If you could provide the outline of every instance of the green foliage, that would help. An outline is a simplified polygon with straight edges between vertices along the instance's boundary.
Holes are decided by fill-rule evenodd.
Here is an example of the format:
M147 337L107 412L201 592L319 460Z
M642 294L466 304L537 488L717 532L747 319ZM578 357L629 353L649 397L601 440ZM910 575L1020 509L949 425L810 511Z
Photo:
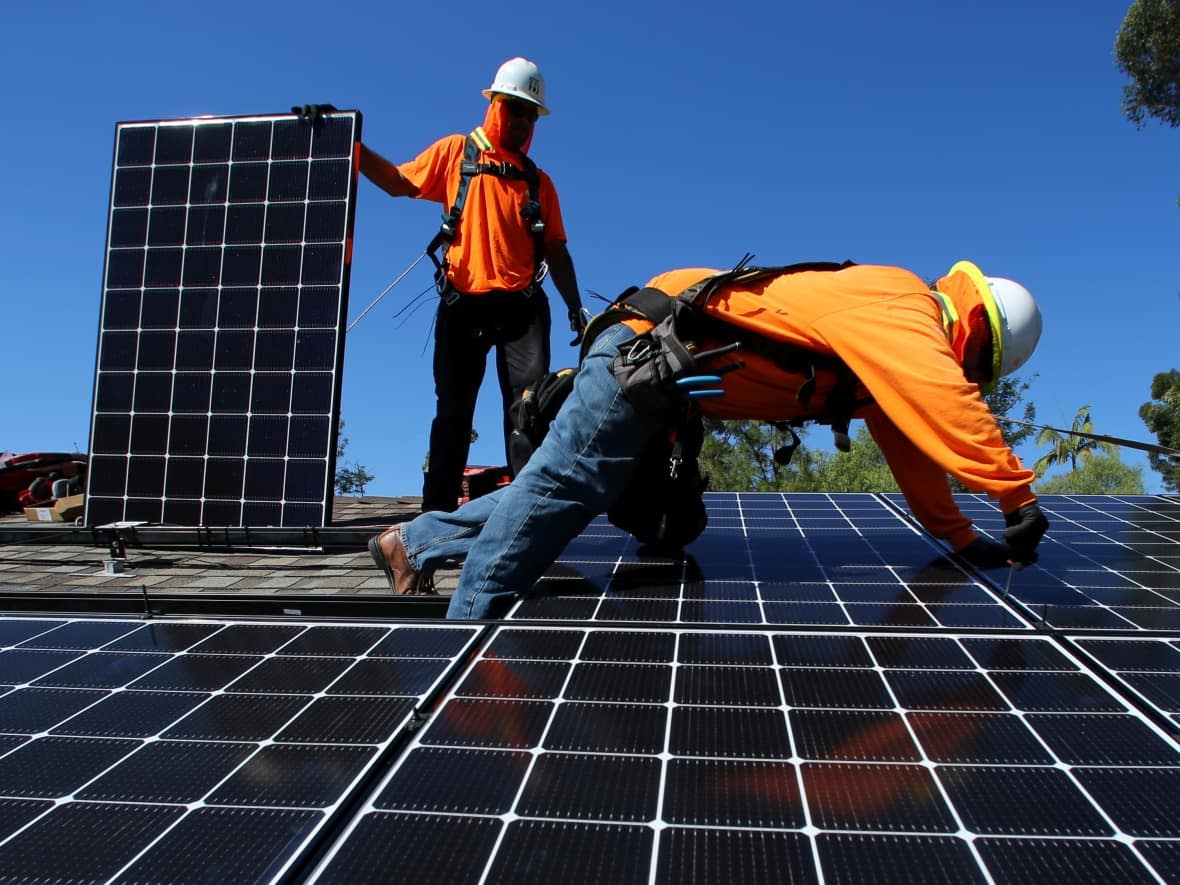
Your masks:
M786 442L787 436L763 424L752 421L707 421L706 436L700 459L702 471L709 476L709 487L714 490L743 491L812 491L816 492L887 491L897 490L896 483L882 453L865 427L861 426L853 437L850 453L824 451L802 446L795 451L788 465L780 465L774 461L774 451ZM806 441L808 432L805 427L799 434Z
M803 445L796 449L787 467L774 462L774 451L787 442L788 436L764 424L753 421L705 421L706 435L700 458L701 470L710 477L710 489L737 491L809 491L826 492L849 491L895 491L898 487L880 449L863 425L857 430L849 453L819 450ZM1000 420L1020 406L1031 383L1015 377L1002 378L986 400L994 415ZM1034 428L1019 424L1000 422L1007 442L1014 447L1035 432ZM1023 421L1035 421L1035 405L1023 403ZM810 426L797 431L805 444ZM952 482L953 489L964 491L962 486Z
M1037 494L1088 494L1121 495L1144 494L1142 467L1135 467L1122 463L1116 450L1116 454L1098 454L1084 460L1080 467L1046 480L1037 482L1034 487Z
M363 465L345 461L345 453L349 440L343 434L344 426L344 420L340 419L338 426L338 433L336 445L336 473L334 479L334 491L339 494L350 494L363 495L367 484L375 479L374 475L368 472Z
M1139 415L1149 430L1155 434L1160 445L1180 450L1180 371L1174 369L1155 375L1151 387L1152 401L1143 404L1139 410ZM1160 474L1165 488L1174 491L1180 489L1180 462L1151 452L1148 457L1151 468Z
M825 458L817 471L817 479L820 485L819 490L833 492L873 492L898 491L897 484L883 454L866 427L862 425L856 432L849 453L834 453Z
M708 475L710 489L751 491L767 489L777 480L777 465L773 462L776 434L770 427L755 422L723 421L705 420L706 433L699 459L702 472Z
M1122 108L1124 115L1141 129L1147 117L1153 117L1170 126L1180 126L1180 0L1136 0L1130 6L1117 35L1114 49L1118 68L1130 78L1131 82L1124 85Z
M1036 438L1036 445L1041 446L1050 446L1050 451L1039 458L1033 465L1033 470L1038 476L1042 476L1053 467L1068 464L1071 471L1078 471L1079 462L1084 462L1094 455L1100 453L1117 457L1117 448L1114 444L1058 432L1047 427L1042 429ZM1096 433L1090 414L1090 405L1080 407L1072 422L1071 429L1074 433Z

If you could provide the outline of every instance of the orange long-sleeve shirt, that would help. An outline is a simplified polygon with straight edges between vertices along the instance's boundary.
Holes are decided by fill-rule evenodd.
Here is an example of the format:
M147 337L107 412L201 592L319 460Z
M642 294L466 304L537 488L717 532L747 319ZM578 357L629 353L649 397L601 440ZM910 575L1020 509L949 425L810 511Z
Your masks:
M879 445L913 513L928 530L960 549L976 537L970 523L954 502L946 474L955 475L967 488L989 494L1005 513L1036 500L1030 488L1034 478L1007 445L977 385L967 380L944 327L941 307L924 282L910 271L893 267L859 265L836 271L806 271L786 274L758 282L728 286L709 301L708 313L767 338L840 358L859 380L858 397L871 397L874 402L858 411ZM744 369L723 375L724 397L698 401L707 418L778 421L821 415L836 380L834 374L821 372L807 409L796 398L804 376L788 373L768 358L743 351ZM673 295L718 271L707 269L683 269L659 275L647 284ZM973 291L964 296L960 279L952 286L956 299L979 298ZM727 343L720 338L699 343L702 349ZM970 304L957 305L964 316Z
M536 269L535 244L527 222L521 217L521 208L528 199L528 183L522 179L510 179L489 174L479 174L471 178L458 229L447 252L449 278L456 289L467 294L481 294L493 291L521 291L531 283ZM460 168L466 145L466 135L450 135L434 143L413 160L398 166L400 174L418 190L417 197L440 203L448 209L453 205L460 183ZM567 240L556 190L549 176L538 168L538 200L545 225L544 241L548 243ZM477 163L508 162L521 169L519 155L498 148L502 109L501 102L492 102L489 107L483 128L494 147L480 153Z

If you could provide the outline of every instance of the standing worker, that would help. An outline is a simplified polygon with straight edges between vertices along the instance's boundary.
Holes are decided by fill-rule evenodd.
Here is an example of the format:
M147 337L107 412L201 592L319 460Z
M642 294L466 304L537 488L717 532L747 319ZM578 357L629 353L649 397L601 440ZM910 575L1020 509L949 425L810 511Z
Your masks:
M415 591L421 576L449 557L466 557L447 617L482 618L497 615L517 592L526 592L593 516L609 510L627 487L643 449L692 396L706 418L775 421L819 420L846 434L848 418L861 417L881 449L916 519L970 562L982 568L1031 562L1048 524L1030 487L1035 477L1007 446L980 391L1025 363L1039 339L1042 317L1029 291L1009 279L985 277L976 265L963 261L930 288L915 274L897 267L841 265L673 271L654 278L645 289L623 295L623 306L593 319L587 332L588 349L569 395L544 440L513 483L450 514L427 513L372 538L369 548L398 593ZM997 501L1007 524L1002 542L981 538L953 500L947 474Z
M410 162L396 166L363 144L361 148L360 172L389 194L431 200L446 206L443 225L427 250L436 263L436 280L441 298L434 331L433 373L436 399L423 492L422 511L452 511L458 506L463 472L467 462L475 407L490 349L497 347L496 366L503 402L506 459L510 432L508 409L525 388L549 372L551 313L541 282L548 272L566 305L575 344L580 343L585 320L556 191L550 178L528 156L537 117L550 113L545 104L545 83L536 64L519 56L503 63L483 95L490 101L483 124L467 136L457 134L442 138Z

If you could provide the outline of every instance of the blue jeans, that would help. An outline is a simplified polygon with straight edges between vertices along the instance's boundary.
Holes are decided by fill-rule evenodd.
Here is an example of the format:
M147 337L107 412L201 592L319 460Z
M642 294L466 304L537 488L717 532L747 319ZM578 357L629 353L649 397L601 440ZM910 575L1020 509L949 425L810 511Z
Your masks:
M544 441L510 485L471 501L453 512L426 512L403 526L401 536L411 565L420 571L430 571L447 559L465 558L459 583L448 610L448 619L480 619L500 615L515 594L527 592L573 538L620 496L636 467L638 455L654 434L665 426L663 416L638 412L623 395L608 366L621 344L635 334L621 323L601 333L580 368L571 393L551 425Z

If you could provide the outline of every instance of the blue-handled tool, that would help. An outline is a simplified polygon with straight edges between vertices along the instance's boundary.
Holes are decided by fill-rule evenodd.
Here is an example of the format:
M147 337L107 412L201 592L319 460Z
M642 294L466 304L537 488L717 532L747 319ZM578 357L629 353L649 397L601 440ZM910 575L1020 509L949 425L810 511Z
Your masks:
M685 397L690 399L723 397L725 393L724 389L714 388L700 389L700 385L713 384L718 384L722 381L719 375L700 375L681 378L674 382L678 392L682 393Z

